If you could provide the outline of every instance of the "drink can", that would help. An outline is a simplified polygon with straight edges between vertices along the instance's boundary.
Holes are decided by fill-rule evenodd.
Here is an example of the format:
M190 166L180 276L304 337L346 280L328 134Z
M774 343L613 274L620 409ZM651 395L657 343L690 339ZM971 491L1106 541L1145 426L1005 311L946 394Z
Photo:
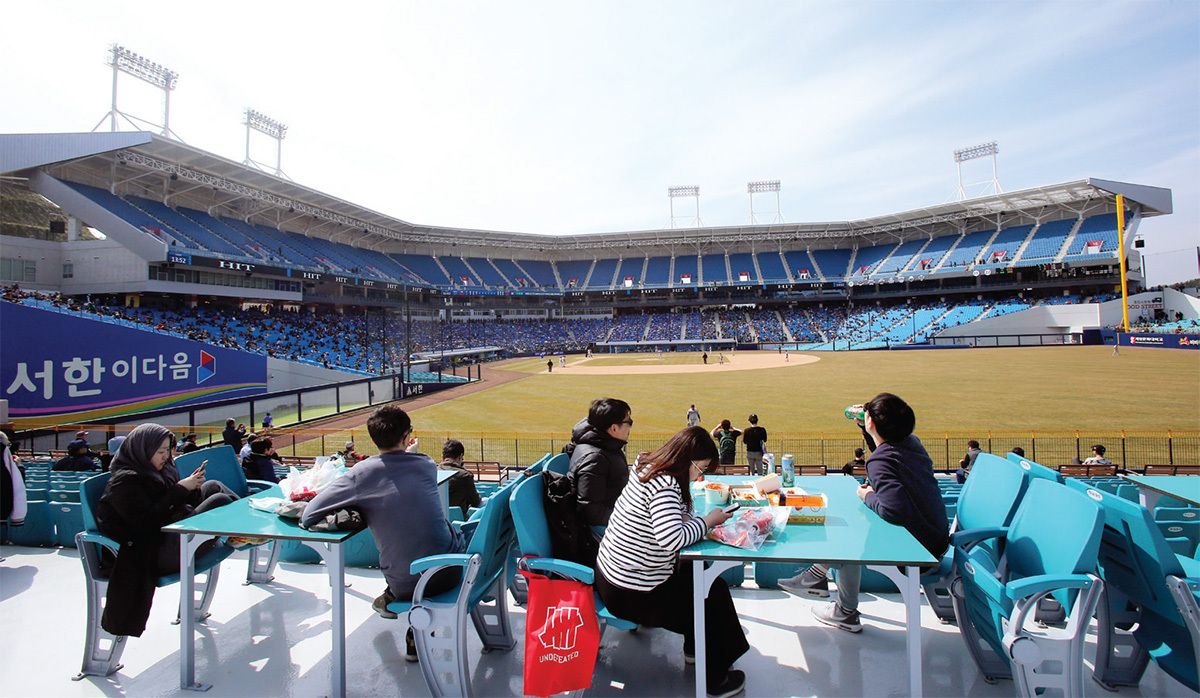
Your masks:
M794 456L791 454L784 454L781 461L782 477L782 485L785 487L790 487L794 485Z
M844 410L844 417L849 420L861 422L865 420L865 407L861 404L847 406Z

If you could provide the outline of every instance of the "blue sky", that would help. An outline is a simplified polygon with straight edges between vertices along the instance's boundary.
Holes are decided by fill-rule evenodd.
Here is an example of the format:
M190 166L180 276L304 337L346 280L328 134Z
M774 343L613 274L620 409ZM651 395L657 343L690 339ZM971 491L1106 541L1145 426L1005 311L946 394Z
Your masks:
M1172 188L1176 214L1144 223L1152 283L1197 277L1194 249L1200 242L1200 1L1177 2L868 2L705 2L345 3L334 13L329 3L26 3L6 8L0 38L1 133L90 130L108 109L110 84L104 51L114 40L181 73L172 97L172 128L188 143L239 161L243 155L242 109L251 106L290 125L282 167L295 181L412 222L540 233L601 232L666 227L669 220L666 186L691 183L701 187L701 217L707 226L748 222L747 180L781 179L783 217L790 222L855 219L942 203L955 197L954 149L990 140L1000 142L999 180L1007 191L1093 176ZM150 87L122 82L122 108L155 117L160 107ZM255 159L269 160L265 143L256 143Z

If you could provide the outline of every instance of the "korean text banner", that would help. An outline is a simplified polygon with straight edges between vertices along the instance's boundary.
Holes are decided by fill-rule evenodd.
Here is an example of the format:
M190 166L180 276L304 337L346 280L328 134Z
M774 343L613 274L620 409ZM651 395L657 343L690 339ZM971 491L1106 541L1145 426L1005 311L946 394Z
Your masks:
M0 301L0 397L8 399L11 418L18 424L47 423L51 416L81 422L139 412L252 395L266 392L267 359L260 356L157 333Z

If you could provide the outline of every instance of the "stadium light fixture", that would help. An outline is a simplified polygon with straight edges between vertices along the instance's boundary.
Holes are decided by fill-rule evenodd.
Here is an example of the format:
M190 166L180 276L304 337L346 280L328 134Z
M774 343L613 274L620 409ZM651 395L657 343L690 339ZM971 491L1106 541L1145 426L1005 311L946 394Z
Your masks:
M276 144L276 162L274 168L274 174L283 177L287 177L281 168L281 161L282 141L287 135L288 126L277 120L271 118L260 112L253 109L248 108L245 110L243 123L246 127L245 148L245 156L243 164L267 170L268 166L252 159L250 155L250 145L251 131L257 131L274 140Z
M699 185L680 185L678 186L670 186L667 190L669 200L670 212L670 227L675 229L677 220L684 220L691 224L692 227L698 228L702 226L699 210ZM694 199L694 216L676 216L674 209L674 200L677 198L690 198Z
M997 162L998 144L995 140L969 147L955 150L954 155L958 177L958 200L963 200L967 198L966 189L968 185L964 185L962 174L962 164L969 161L988 157L992 158L992 176L990 181L986 180L970 183L970 186L981 184L990 184L993 189L993 194L1000 195L1003 191L998 180Z
M750 224L754 225L758 223L754 205L754 194L773 193L775 197L775 211L770 221L771 224L784 224L780 206L780 198L781 184L780 180L760 180L747 182L747 191L749 200Z
M179 75L174 71L118 44L112 44L106 64L112 68L112 98L110 110L92 130L99 128L107 118L112 132L118 131L118 116L124 119L136 129L143 130L144 126L157 127L162 135L180 140L170 129L169 124L170 92L175 89ZM123 112L118 108L118 78L122 72L158 88L163 94L163 124L157 124Z

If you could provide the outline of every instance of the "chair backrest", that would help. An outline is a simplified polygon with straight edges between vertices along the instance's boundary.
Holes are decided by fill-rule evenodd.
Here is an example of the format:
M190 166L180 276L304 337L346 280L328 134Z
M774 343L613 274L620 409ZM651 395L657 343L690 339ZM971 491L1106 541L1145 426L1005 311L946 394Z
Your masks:
M1032 477L1049 480L1053 482L1063 483L1065 478L1059 472L1013 453L1007 455L1008 460L1015 463Z
M1005 558L1010 580L1045 574L1076 574L1093 572L1097 565L1097 557L1104 521L1104 510L1095 498L1059 484L1036 478L1029 485L1009 528L1005 548ZM1053 594L1063 606L1070 609L1074 595L1061 591Z
M1169 507L1157 506L1154 512L1154 520L1158 522L1200 522L1200 508L1192 507Z
M83 526L83 530L90 532L99 532L94 513L96 508L108 482L112 474L107 472L88 478L82 482L79 489Z
M570 464L570 456L564 453L559 453L551 458L545 464L544 469L550 472L553 472L560 475L564 475L568 472Z
M544 478L539 475L526 478L515 486L510 501L510 505L519 549L522 555L534 555L544 557L552 556L552 545L544 509Z
M1164 578L1168 575L1185 576L1181 565L1148 511L1137 503L1079 483L1068 483L1068 487L1081 491L1102 506L1104 517L1104 530L1099 555L1099 563L1105 582L1143 607L1165 617L1174 617L1177 624L1182 622Z
M181 478L187 477L194 472L204 460L208 461L206 468L206 479L219 481L240 497L245 497L248 493L248 483L236 453L230 445L222 444L175 456L174 462Z
M958 530L1010 525L1031 479L1024 470L1014 463L990 453L979 453L958 498L957 523Z
M478 516L478 524L467 547L467 554L480 554L481 564L469 603L475 604L486 594L497 577L504 573L509 553L515 536L513 520L510 507L510 498L515 484L524 480L514 479L492 494Z

